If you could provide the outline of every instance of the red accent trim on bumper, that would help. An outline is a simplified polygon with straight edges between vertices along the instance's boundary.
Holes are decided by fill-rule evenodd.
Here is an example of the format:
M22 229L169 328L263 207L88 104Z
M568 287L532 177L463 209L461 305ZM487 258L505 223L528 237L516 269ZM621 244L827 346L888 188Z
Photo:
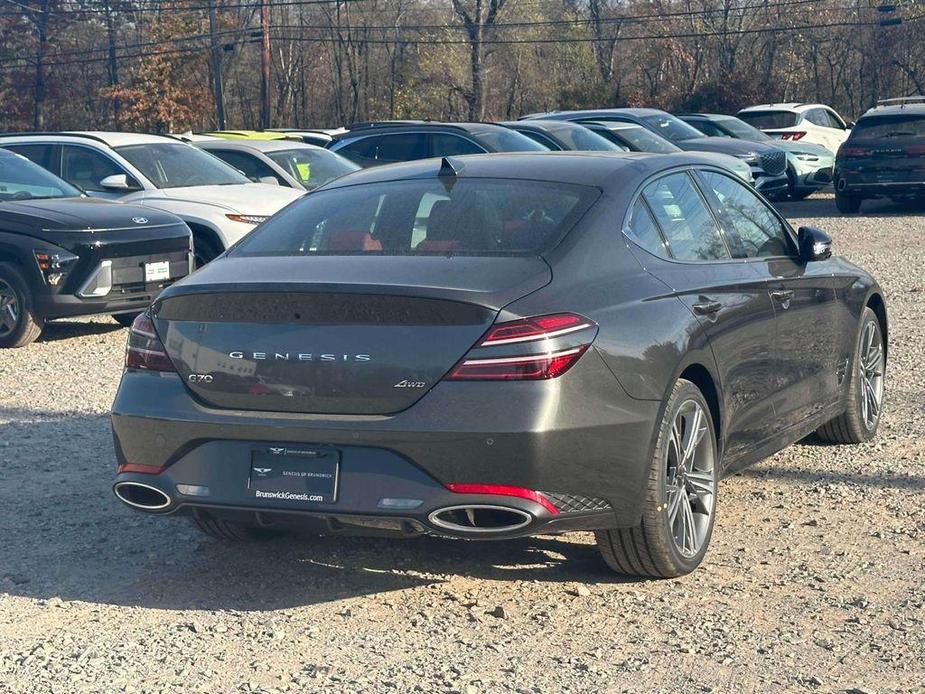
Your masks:
M513 486L485 484L457 483L446 484L447 489L455 493L466 494L479 494L505 496L511 496L526 499L541 505L554 516L559 513L557 508L542 494L536 491Z

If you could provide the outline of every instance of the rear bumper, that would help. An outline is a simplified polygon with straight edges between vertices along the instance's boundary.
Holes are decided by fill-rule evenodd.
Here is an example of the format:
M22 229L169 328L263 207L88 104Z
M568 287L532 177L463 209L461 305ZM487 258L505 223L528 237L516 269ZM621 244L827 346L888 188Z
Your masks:
M530 523L512 532L492 536L528 535L555 529L628 526L638 522L660 402L629 399L595 353L589 352L565 377L551 381L512 383L440 383L410 409L390 416L317 415L216 410L196 401L175 374L126 371L113 406L112 421L118 464L164 468L156 474L119 473L115 483L132 480L155 486L172 499L164 513L182 513L201 508L214 513L262 513L291 519L322 519L329 524L348 518L396 521L399 528L452 535L429 520L434 510L450 505L481 503L513 507L530 515ZM334 446L340 454L341 470L337 500L331 504L258 498L248 488L252 452L257 448L283 444ZM444 487L451 483L504 485L543 492L560 513L553 514L533 501L508 496L456 494ZM382 509L382 498L421 499L421 505L411 511ZM188 497L177 492L176 484L208 486L208 497ZM486 402L486 386L498 388L498 402Z

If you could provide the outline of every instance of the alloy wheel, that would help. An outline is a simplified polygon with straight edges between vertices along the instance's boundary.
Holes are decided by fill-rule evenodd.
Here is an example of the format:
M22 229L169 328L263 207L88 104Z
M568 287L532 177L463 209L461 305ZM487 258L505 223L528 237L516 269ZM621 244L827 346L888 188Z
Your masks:
M667 453L665 504L669 529L676 548L681 555L688 558L696 556L702 548L709 532L714 507L715 485L715 452L708 421L709 415L697 401L691 399L683 402L676 412L672 425Z
M19 303L17 295L13 289L7 282L0 280L0 337L4 337L12 333L17 327L19 323L20 313Z
M884 363L883 343L880 333L879 327L875 321L869 321L865 326L860 342L858 358L860 367L858 376L859 380L859 396L861 400L861 412L865 427L870 431L876 424L881 412L884 387L883 381Z

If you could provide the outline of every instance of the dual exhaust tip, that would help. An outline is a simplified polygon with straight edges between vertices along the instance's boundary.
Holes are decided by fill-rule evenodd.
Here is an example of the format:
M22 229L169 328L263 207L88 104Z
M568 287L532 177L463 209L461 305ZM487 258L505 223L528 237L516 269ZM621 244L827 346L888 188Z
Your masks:
M527 527L533 522L534 517L526 511L511 507L482 504L448 506L429 513L428 519L434 527L459 535L475 536L511 532ZM166 493L154 486L134 481L124 481L114 484L114 493L124 503L134 508L149 512L157 512L167 510L174 502Z
M163 491L153 486L138 482L129 481L115 483L113 490L116 496L125 504L138 509L151 512L166 510L172 503L171 498Z

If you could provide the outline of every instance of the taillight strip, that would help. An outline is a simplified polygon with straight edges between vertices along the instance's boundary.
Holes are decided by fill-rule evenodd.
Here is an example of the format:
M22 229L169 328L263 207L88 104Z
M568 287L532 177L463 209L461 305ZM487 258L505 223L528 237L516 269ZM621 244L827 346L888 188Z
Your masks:
M577 354L586 348L582 346L558 352L548 352L536 355L526 356L507 357L489 358L465 360L462 365L467 366L494 365L501 364L524 363L551 360L563 357Z
M489 339L482 342L479 346L483 347L519 343L550 339L593 327L592 323L587 322L582 324L548 332L537 335L532 335L494 340Z

